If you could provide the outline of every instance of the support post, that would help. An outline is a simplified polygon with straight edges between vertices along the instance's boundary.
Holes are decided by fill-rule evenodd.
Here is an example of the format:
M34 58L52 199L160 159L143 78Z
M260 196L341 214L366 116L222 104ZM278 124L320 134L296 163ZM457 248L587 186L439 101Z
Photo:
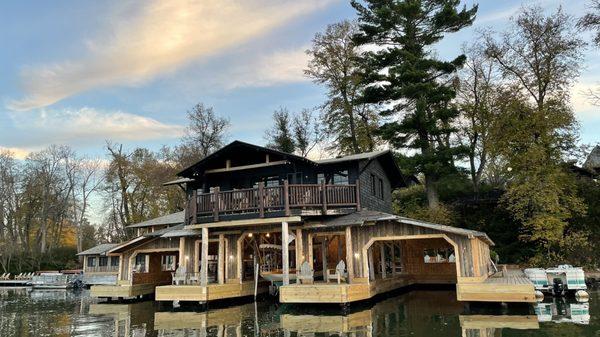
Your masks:
M283 285L289 285L289 245L288 238L289 240L288 226L288 222L282 222L282 253L283 281Z
M361 211L360 192L360 178L357 178L355 186L356 192L355 190L356 196L356 207L357 211Z
M353 283L354 275L354 256L353 254L352 243L351 228L352 227L348 226L345 228L346 250L346 262L348 274L348 283Z
M313 268L314 263L313 248L313 233L308 233L307 238L307 260L311 268L312 270Z
M328 240L325 236L324 238L321 246L322 256L322 270L323 268L322 274L324 279L328 278L327 277L327 265L328 245Z
M396 263L395 244L392 240L392 243L390 247L391 251L391 258L392 272L392 276L396 276Z
M191 207L192 217L192 223L195 224L197 223L197 215L198 197L198 193L197 189L194 189L192 193Z
M179 266L185 266L186 270L187 268L187 267L185 263L185 257L184 259L185 253L185 237L180 237L179 248Z
M382 242L380 242L380 255L381 271L382 279L384 279L388 276L386 276L385 255L385 244Z
M202 228L202 238L201 261L201 271L200 280L201 286L207 286L208 280L208 255L209 237L208 228Z
M304 261L303 242L302 229L298 228L296 231L296 241L295 245L296 253L296 268L299 269L301 265Z
M218 270L217 274L218 278L218 283L220 284L224 284L225 282L225 255L224 257L225 251L225 241L224 234L220 234L219 236L218 255Z
M327 200L326 185L325 181L322 181L321 185L322 201L322 211L323 215L326 215L327 211Z
M258 200L259 212L259 216L260 218L264 218L264 182L260 181L262 182L258 182Z
M285 216L290 216L289 194L289 184L287 179L285 180L284 181L284 187L283 194L284 204Z
M215 186L213 190L214 199L213 208L213 214L214 220L215 222L219 221L219 217L220 197L220 190L219 186Z

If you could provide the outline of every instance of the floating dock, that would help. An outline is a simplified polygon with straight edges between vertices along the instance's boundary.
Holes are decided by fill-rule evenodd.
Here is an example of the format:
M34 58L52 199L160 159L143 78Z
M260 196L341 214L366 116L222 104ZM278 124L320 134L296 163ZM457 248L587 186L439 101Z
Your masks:
M459 301L490 302L517 302L536 303L534 283L529 280L521 270L517 269L508 269L495 274L481 282L462 282L457 284L457 297Z

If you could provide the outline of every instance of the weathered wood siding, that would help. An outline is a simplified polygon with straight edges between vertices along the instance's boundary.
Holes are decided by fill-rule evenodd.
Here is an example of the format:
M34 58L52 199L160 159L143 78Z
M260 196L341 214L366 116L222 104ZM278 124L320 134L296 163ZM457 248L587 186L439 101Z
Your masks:
M378 159L372 161L363 161L359 163L360 181L360 187L361 207L372 210L382 211L383 212L392 213L392 200L391 185L388 177ZM380 197L380 193L379 179L382 179L383 183L383 198ZM371 179L372 174L375 178L375 191L374 193Z
M163 248L167 248L170 249L175 248L179 249L179 239L175 238L158 238L138 246L134 248L123 253L121 261L122 267L122 271L120 280L129 280L129 267L130 259L132 255L139 251L150 250L159 250ZM172 254L178 255L178 253L176 252ZM160 266L160 260L159 263Z

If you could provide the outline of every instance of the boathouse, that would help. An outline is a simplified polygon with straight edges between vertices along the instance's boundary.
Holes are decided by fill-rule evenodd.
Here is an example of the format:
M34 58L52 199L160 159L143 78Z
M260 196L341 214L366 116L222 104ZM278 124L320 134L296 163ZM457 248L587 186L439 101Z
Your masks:
M178 179L164 185L179 185L185 191L187 200L184 211L167 227L164 220L150 220L152 226L137 238L111 249L107 254L120 256L122 262L119 277L120 290L128 289L129 295L154 292L157 301L190 301L201 302L249 296L269 290L277 293L282 303L348 303L368 299L380 294L413 284L456 284L458 299L464 301L530 302L535 300L533 284L519 283L498 273L490 258L490 247L494 244L485 233L409 219L392 214L392 190L415 184L415 179L403 175L390 151L378 151L316 161L239 141L235 141L180 172ZM105 288L106 292L92 291L96 296L115 294L114 289Z
M104 243L78 253L77 255L83 257L83 282L87 285L95 285L99 284L110 285L115 285L117 282L118 271L120 262L118 256L107 256L107 252L118 244Z

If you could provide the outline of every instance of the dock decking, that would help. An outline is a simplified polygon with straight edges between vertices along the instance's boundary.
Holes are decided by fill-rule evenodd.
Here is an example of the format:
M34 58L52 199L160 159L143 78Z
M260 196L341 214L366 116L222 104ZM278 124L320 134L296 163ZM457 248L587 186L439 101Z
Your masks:
M525 302L532 303L536 302L535 291L534 285L525 275L520 269L509 269L504 272L493 275L482 282L462 283L457 283L457 296L459 301L503 302Z
M242 283L210 284L206 286L194 285L168 285L156 287L156 292L155 299L158 301L191 301L206 302L210 301L234 298L239 298L254 295L254 281L247 281ZM268 282L260 282L257 291L259 295L268 291Z

